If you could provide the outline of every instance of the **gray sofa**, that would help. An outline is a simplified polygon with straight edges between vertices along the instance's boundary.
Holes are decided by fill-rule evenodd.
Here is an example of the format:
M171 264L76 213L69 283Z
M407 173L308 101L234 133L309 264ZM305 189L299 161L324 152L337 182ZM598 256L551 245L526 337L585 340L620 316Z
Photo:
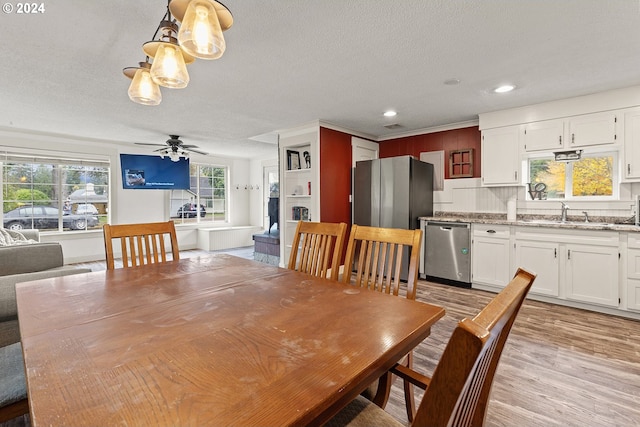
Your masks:
M36 243L27 245L5 246L0 247L0 348L20 341L17 313L15 290L16 283L80 273L92 271L87 268L76 268L72 266L64 266L62 247L59 243ZM21 232L28 238L39 242L39 230L25 230Z
M18 322L15 287L17 283L46 278L82 273L92 271L87 268L77 268L62 265L64 261L61 244L56 243L33 243L21 245L0 247L0 423L27 413L28 407L22 352ZM26 230L22 233L29 239L39 241L39 230Z

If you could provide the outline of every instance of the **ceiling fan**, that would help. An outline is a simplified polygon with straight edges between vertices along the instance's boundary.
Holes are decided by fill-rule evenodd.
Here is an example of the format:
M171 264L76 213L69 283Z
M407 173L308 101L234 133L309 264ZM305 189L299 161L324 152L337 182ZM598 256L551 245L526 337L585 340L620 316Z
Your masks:
M198 146L194 145L184 144L182 140L180 140L178 135L168 135L171 137L163 144L141 143L135 143L139 145L160 146L161 148L154 150L154 152L159 152L161 157L169 156L172 161L177 162L179 161L180 157L189 158L189 152L199 153L197 154L207 155L207 153L197 150Z

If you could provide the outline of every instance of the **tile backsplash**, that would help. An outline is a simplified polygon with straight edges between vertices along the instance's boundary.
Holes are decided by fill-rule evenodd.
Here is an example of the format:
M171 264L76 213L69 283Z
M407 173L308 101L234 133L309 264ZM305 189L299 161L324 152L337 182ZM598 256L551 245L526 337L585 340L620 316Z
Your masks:
M560 215L560 200L540 200L532 201L526 199L526 187L522 186L514 187L482 187L480 178L470 178L466 179L445 179L444 190L434 192L434 212L458 212L504 214L506 216L508 199L516 198L517 215L534 215L547 216ZM569 217L581 217L584 210L591 217L608 217L629 218L635 216L635 194L640 194L640 183L626 183L620 185L620 200L600 201L580 201L570 200L565 203L570 206Z

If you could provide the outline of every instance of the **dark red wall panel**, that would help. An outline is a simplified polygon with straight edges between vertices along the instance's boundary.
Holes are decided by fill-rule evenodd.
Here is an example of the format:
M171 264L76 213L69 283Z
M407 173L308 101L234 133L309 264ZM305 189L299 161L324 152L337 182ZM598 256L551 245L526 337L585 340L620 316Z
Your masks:
M340 222L351 223L351 207L349 201L349 196L351 192L351 135L331 129L320 127L320 214L322 222Z
M419 158L421 152L445 150L445 163L444 167L445 175L445 179L449 179L448 159L451 151L471 148L474 149L474 171L473 176L479 178L481 175L480 164L481 134L477 126L465 128L450 130L383 141L379 143L380 151L379 156L380 158L404 155L410 155Z

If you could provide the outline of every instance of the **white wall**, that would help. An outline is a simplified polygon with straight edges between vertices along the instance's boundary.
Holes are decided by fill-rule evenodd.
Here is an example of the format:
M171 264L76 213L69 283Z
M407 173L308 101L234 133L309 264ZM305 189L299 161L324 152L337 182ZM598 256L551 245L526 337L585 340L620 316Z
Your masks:
M31 133L16 132L12 130L0 129L0 154L4 151L20 151L43 155L70 156L81 158L98 158L111 161L111 173L110 192L111 196L110 215L110 223L133 223L163 221L169 219L170 215L168 204L169 196L168 190L123 190L119 164L119 153L149 154L148 150L129 144L120 145L109 142ZM257 197L262 191L244 189L245 185L261 183L261 179L257 182L254 174L262 175L262 168L255 172L256 161L208 156L192 156L192 161L202 162L229 167L229 204L230 224L223 224L236 226L249 225L261 225L261 221L253 222L257 216L262 215L262 200ZM52 232L42 231L41 241L56 241L62 243L65 263L82 262L104 259L104 243L101 231L73 232ZM189 224L177 226L179 245L181 249L197 248L197 226ZM277 148L274 147L274 161L277 162Z

